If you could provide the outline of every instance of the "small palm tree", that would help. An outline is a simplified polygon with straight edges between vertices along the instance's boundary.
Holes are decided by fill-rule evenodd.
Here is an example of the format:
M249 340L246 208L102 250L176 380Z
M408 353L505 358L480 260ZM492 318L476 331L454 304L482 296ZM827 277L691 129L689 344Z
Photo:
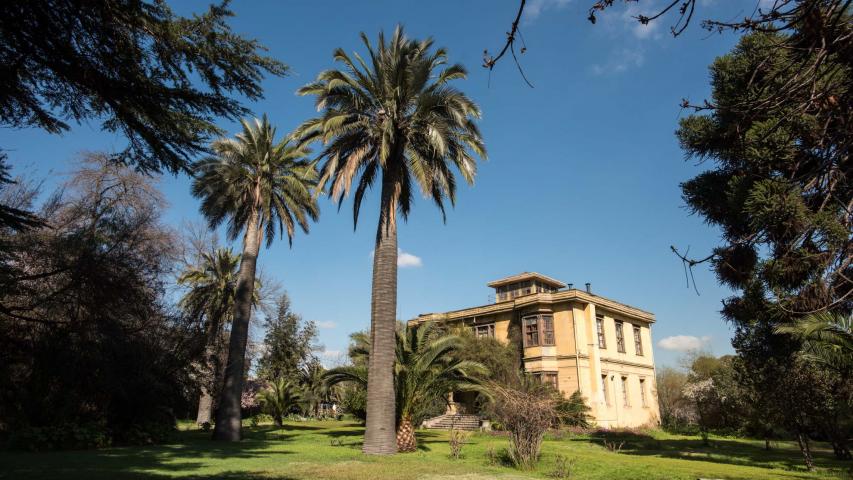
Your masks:
M280 378L272 382L271 386L260 393L259 398L261 406L267 413L271 415L276 426L282 427L284 417L291 413L298 404L301 399L298 385L283 378Z
M485 159L485 148L474 120L480 117L479 108L465 95L450 85L450 81L466 78L466 70L460 65L448 65L444 48L433 49L432 39L418 41L407 38L399 26L388 43L381 32L376 50L362 32L361 37L369 56L367 62L356 53L353 60L340 48L333 55L345 68L323 71L313 83L299 89L299 95L315 95L320 116L301 125L295 133L303 142L321 141L324 146L320 185L329 188L332 199L340 205L355 184L353 215L355 224L366 191L376 184L381 186L379 215L374 252L371 309L371 340L374 350L369 368L371 381L368 387L367 423L363 451L370 454L390 454L395 452L394 413L396 409L393 376L397 288L397 213L405 220L410 212L415 188L434 201L444 216L446 200L455 205L456 180L452 168L456 168L467 183L473 183L476 172L475 155Z
M310 416L319 417L321 413L321 407L323 403L329 403L332 395L332 391L331 387L325 380L326 369L317 361L313 361L302 367L299 373L299 380L301 387L301 397L305 412Z
M190 318L202 319L205 329L205 346L204 369L207 377L201 383L197 420L198 424L210 423L213 400L212 394L224 335L224 325L233 310L234 299L236 291L237 269L239 262L239 255L235 255L230 248L220 248L212 252L203 252L197 265L191 266L177 278L178 285L188 285L189 289L178 304Z
M317 220L319 210L313 192L316 188L318 176L314 163L306 159L310 151L302 145L291 144L287 140L276 142L274 129L265 116L260 120L242 122L243 131L232 139L220 139L212 144L213 155L196 165L192 192L195 197L202 199L201 210L212 229L226 221L228 238L234 241L243 231L243 249L237 286L224 383L218 404L214 439L232 441L239 441L241 432L240 399L244 381L244 367L257 261L263 234L269 247L277 233L286 233L290 245L298 225L307 234L310 220Z
M456 354L464 344L463 339L455 335L445 335L430 322L419 326L400 328L396 335L396 358L393 375L396 395L395 421L397 426L395 440L397 450L401 452L414 451L417 446L413 423L422 417L428 409L452 391L471 391L480 390L480 380L486 373L485 367L477 362L459 359ZM326 380L331 385L343 382L353 382L368 386L369 372L362 362L355 361L356 365L331 369L326 373ZM358 337L364 342L351 350L351 354L371 356L371 346L365 337Z
M776 333L788 334L802 341L802 351L804 356L816 362L837 370L848 372L853 368L853 315L845 315L827 312L823 312L810 315L791 324L776 327Z

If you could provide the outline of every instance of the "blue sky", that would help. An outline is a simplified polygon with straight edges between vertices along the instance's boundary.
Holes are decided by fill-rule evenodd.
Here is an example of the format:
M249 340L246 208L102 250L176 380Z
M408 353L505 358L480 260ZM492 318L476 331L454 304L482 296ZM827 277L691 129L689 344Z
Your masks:
M519 58L535 89L527 88L508 57L490 74L481 67L483 49L499 50L517 7L516 1L445 1L234 2L234 29L267 45L271 54L291 66L290 76L266 80L266 99L248 106L258 115L267 113L282 135L315 113L311 99L296 96L293 91L332 65L332 49L360 50L359 31L374 38L380 29L390 32L400 22L411 37L431 36L449 51L450 60L468 66L470 78L456 83L483 108L481 126L490 158L480 165L476 186L460 188L456 209L449 211L446 226L432 203L418 198L408 223L400 227L399 244L406 255L399 273L399 318L488 303L487 281L524 271L537 271L575 285L591 282L594 292L656 313L653 333L657 363L675 365L683 347L698 345L717 354L730 353L730 329L719 316L720 300L730 295L705 267L694 271L702 296L687 288L681 263L669 250L671 243L702 255L715 246L719 233L685 210L678 184L708 167L685 159L674 136L683 96L698 101L709 95L707 66L715 57L728 51L738 39L733 35L710 35L695 24L677 40L668 35L669 19L642 28L630 16L641 9L620 5L600 16L595 27L586 20L590 0L531 0L521 28L528 51ZM297 235L291 250L284 240L261 252L260 265L289 291L296 312L318 323L328 359L345 350L348 334L369 325L371 257L378 206L376 196L367 198L357 232L353 230L350 202L340 212L324 198L320 222L313 225L309 236ZM45 180L47 189L62 180L82 151L121 149L124 139L100 132L96 121L57 137L37 130L0 129L0 145L8 151L16 173ZM197 201L190 196L187 176L165 176L160 184L170 204L165 220L175 225L200 219ZM751 11L756 2L703 0L698 18L743 16ZM182 2L179 12L198 11L205 3ZM229 133L238 131L234 123L222 122ZM663 3L641 0L640 7Z

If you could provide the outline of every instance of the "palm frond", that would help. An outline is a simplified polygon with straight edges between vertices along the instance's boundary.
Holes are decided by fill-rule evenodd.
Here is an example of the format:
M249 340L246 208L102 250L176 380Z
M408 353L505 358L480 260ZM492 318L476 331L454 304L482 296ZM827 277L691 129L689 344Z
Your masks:
M201 211L213 229L226 222L228 239L234 240L247 228L253 213L259 214L259 224L255 226L261 229L268 246L279 236L286 235L291 244L297 228L308 234L310 220L316 220L319 214L315 192L318 186L319 176L314 162L309 158L310 152L306 142L297 141L295 132L277 143L275 130L265 115L260 119L241 121L242 131L234 137L217 140L212 145L213 155L195 165L192 195L202 200ZM300 137L312 136L317 124L307 122L297 129Z
M434 47L432 39L418 40L407 38L400 26L388 40L381 31L374 45L363 32L361 38L368 55L364 58L357 53L348 54L341 49L334 50L334 58L342 68L321 72L316 79L299 90L299 95L313 95L320 115L302 124L292 135L300 144L322 141L320 188L330 187L330 197L340 206L356 183L353 205L353 220L356 227L364 194L380 175L383 186L391 182L392 201L405 221L413 203L413 188L418 188L425 197L433 201L445 217L445 198L455 205L454 167L470 185L476 174L475 157L486 159L485 145L474 121L480 117L480 109L466 95L450 86L455 81L467 78L467 71L460 65L447 65L447 50Z

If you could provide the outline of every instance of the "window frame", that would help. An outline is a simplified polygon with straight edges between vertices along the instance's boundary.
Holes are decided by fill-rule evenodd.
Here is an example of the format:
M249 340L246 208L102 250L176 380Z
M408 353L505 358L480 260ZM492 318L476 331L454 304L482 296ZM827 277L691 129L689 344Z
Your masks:
M522 317L522 321L524 348L531 347L540 346L539 325L538 315L530 315L528 316ZM528 338L532 335L535 335L535 343ZM532 330L528 327L536 327ZM533 323L529 323L532 319Z
M642 327L632 323L633 329L635 355L640 356L644 356L644 352L642 340Z
M539 314L540 335L541 345L544 346L555 346L556 342L555 335L553 314ZM550 328L546 327L546 319L548 319L548 323L550 323Z
M527 315L522 317L523 343L523 348L542 346L556 346L556 341L553 314L547 313ZM535 342L530 339L535 332ZM529 329L535 325L535 331ZM549 328L546 328L546 323L550 323Z
M600 386L602 390L602 394L604 398L605 405L611 406L610 396L608 392L608 374L601 374L601 381Z
M626 353L625 341L624 334L624 322L620 320L616 320L614 324L615 325L616 341L617 353Z
M495 331L495 326L494 322L490 323L486 323L472 326L474 332L475 338L496 338ZM485 328L485 335L481 335L480 330Z
M646 408L648 407L648 403L646 393L646 379L644 378L640 378L639 381L639 388L640 390L642 407Z
M540 371L536 372L532 372L533 377L539 381L543 384L550 385L556 390L559 391L559 376L557 371Z
M628 376L621 376L622 398L624 407L630 407L629 395L628 390Z
M596 328L598 344L599 349L607 349L606 334L604 324L604 316L601 314L596 314Z

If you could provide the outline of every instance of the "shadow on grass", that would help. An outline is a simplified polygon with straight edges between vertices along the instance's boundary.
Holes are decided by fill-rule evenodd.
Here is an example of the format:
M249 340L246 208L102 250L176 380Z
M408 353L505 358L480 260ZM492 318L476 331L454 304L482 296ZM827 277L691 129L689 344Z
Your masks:
M743 466L751 466L772 469L781 469L789 471L806 471L799 449L787 447L777 447L767 451L763 446L743 440L719 438L710 438L706 444L699 438L658 439L646 434L622 431L605 432L600 431L587 438L577 438L572 440L598 444L610 449L617 449L622 454L642 456L650 456L691 460ZM816 466L829 469L843 469L850 468L848 464L835 458L823 448L814 448L813 453Z
M108 479L117 478L148 479L167 478L175 474L190 475L184 478L245 478L250 480L256 478L289 478L285 477L257 477L245 472L223 472L208 476L192 474L207 466L206 459L250 459L275 455L290 455L294 453L282 448L270 449L272 445L281 445L291 440L292 435L287 435L286 431L274 428L244 429L245 437L241 442L216 442L210 439L210 432L186 431L178 432L171 443L144 447L120 447L82 451L66 451L42 453L10 452L6 458L0 461L0 479L24 478L31 479L73 478L90 479Z
M296 423L287 423L281 427L273 427L274 429L288 431L288 430L297 431L310 431L323 430L327 428L323 426L307 425ZM260 428L266 428L264 427L257 427Z
M448 439L443 438L441 433L431 430L418 430L415 434L418 442L417 447L418 450L427 452L432 451L432 446L437 444L448 445Z

